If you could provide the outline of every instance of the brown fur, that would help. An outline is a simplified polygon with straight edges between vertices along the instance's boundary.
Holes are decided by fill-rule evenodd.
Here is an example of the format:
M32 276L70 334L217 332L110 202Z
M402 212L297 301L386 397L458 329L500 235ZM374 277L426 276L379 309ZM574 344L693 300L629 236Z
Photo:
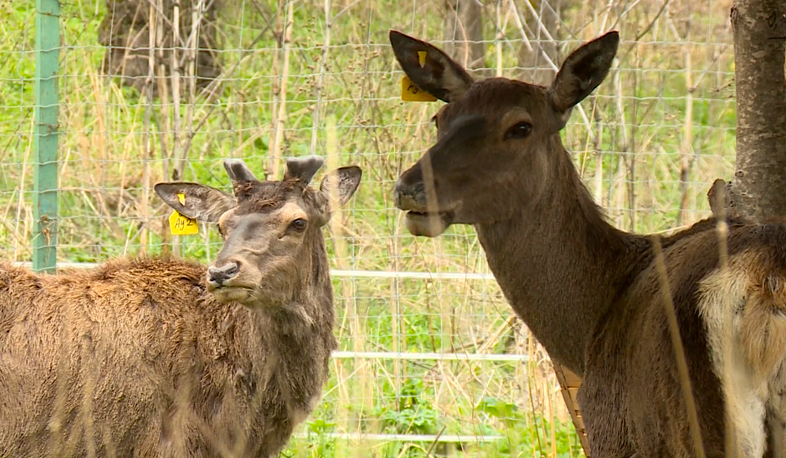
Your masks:
M0 263L0 457L84 456L113 457L269 457L284 447L295 426L306 418L318 401L327 376L330 353L335 349L333 297L321 224L312 224L299 239L275 254L278 264L259 280L259 286L289 278L286 298L254 296L240 303L217 299L208 291L206 266L184 260L149 258L113 260L91 271L62 271L56 276L41 275ZM173 193L186 189L186 201L193 213L214 215L229 210L218 190L193 192L195 185L185 188L173 183L156 189L168 203L178 202ZM219 259L238 236L253 244L262 234L242 234L243 217L236 217L236 226L224 228L226 242ZM285 185L275 194L293 206L305 192L316 196L316 191ZM254 270L252 259L245 256L242 270ZM278 218L275 214L252 214L253 218ZM258 187L274 189L280 185L266 182ZM259 202L252 194L245 200ZM265 263L264 249L259 258Z
M584 377L578 396L593 458L620 457L697 457L679 373L653 241L660 242L698 419L702 445L707 457L726 457L725 407L729 405L740 457L759 457L764 453L766 410L771 456L782 456L783 426L786 371L786 227L779 223L754 225L733 216L728 220L727 268L722 262L717 223L712 217L670 237L644 236L619 231L608 224L585 188L559 136L573 106L593 90L608 72L619 41L613 32L584 45L568 57L550 88L502 78L491 78L449 90L462 96L449 98L436 117L440 140L412 167L401 174L396 186L396 205L407 212L407 227L416 235L438 236L452 223L472 224L476 229L491 268L510 304L553 358ZM444 58L428 57L442 63L439 75L417 64L417 50L436 56L442 52L429 44L391 31L391 42L401 66L415 84L429 91L440 87L444 74L461 71L457 63L446 64Z

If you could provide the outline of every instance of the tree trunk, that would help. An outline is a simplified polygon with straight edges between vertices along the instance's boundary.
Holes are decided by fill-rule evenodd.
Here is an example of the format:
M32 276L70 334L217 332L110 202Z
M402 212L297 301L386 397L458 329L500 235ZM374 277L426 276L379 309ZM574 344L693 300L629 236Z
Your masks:
M786 81L784 74L786 27L786 2L775 0L735 0L731 13L734 42L737 104L736 169L735 176L730 188L733 204L737 213L746 218L760 222L776 216L786 215Z
M477 69L485 66L485 57L483 37L482 5L476 0L446 0L446 20L445 34L446 42L444 48L447 54L469 69Z
M106 0L107 12L99 28L99 42L108 48L102 63L102 74L121 77L123 84L137 88L141 93L148 86L150 45L150 2L164 4L162 10L156 10L156 15L163 13L165 17L161 23L165 24L163 34L158 34L164 39L156 47L154 55L160 57L154 64L165 70L163 75L153 72L157 78L169 79L174 73L195 78L196 88L203 89L220 74L221 68L217 55L214 51L217 47L216 36L217 29L215 24L219 7L218 0L165 0L157 2L153 0ZM184 69L189 67L190 51L197 48L194 75L185 75ZM179 47L176 56L180 68L172 69L172 47ZM174 7L179 2L178 28L173 25ZM151 87L154 96L158 96L159 81L153 81ZM189 38L194 36L198 37L195 48ZM174 30L180 30L179 38L174 36ZM181 92L185 91L187 84L181 84Z

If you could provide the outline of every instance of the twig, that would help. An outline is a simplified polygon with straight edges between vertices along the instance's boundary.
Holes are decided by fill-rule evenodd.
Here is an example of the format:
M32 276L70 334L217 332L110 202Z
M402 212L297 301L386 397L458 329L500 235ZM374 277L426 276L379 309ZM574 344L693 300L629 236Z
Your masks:
M313 113L312 129L312 133L310 149L310 153L313 155L317 154L318 124L319 125L322 102L322 91L324 82L331 39L330 0L324 0L324 14L325 18L324 41L321 54L319 75L315 89L315 94L316 100Z
M690 89L692 86L692 77L691 54L688 50L685 55L685 84L688 89L685 103L686 107L684 119L684 137L680 155L680 177L681 195L676 225L680 225L685 222L687 214L687 208L689 200L689 180L690 171L694 161L694 156L692 152L692 126L693 104L693 93Z
M180 111L181 105L181 71L178 60L178 52L181 47L178 43L182 43L180 27L180 4L178 0L173 3L172 15L173 28L172 31L173 41L170 52L170 62L172 102L173 107L172 158L176 161L172 179L176 181L181 180L184 167L181 150L184 145L181 144L181 115Z
M152 87L155 75L155 31L156 27L155 10L154 6L152 2L148 2L148 28L148 75L145 81L145 95L143 143L144 153L143 159L142 200L140 204L144 224L141 230L140 239L140 253L144 255L147 247L147 231L146 226L149 216L149 210L148 206L150 182L150 166L149 161L152 151L152 144L150 132L151 128L151 119L153 115L153 94ZM163 249L168 250L168 247Z
M218 86L225 80L232 76L241 63L245 61L247 56L241 58L224 74L210 82L200 93L199 98L208 93L207 98L200 108L206 106L208 107L206 111L193 130L193 132L199 132L210 117L218 105L213 103L219 96ZM266 28L259 33L251 43L248 49L253 49L258 42L262 39L269 28ZM193 135L185 139L184 149L190 149Z
M530 12L535 18L539 27L542 31L546 38L552 41L556 41L553 37L542 23L536 12L528 0L522 3L524 3L528 8ZM580 115L584 123L589 136L594 138L594 133L591 128L590 122L585 112L580 104L577 104L574 108ZM543 53L545 61L553 70L558 71L559 67L551 59L546 53ZM511 1L510 4L514 11L517 17L522 14L518 9L515 2ZM526 34L523 28L521 19L518 18L517 22L520 28L521 35L526 38Z
M699 426L697 412L691 386L685 354L670 288L670 284L662 251L660 237L651 237L655 258L655 262L661 284L661 290L663 294L663 301L676 362L684 401L686 405L689 424L697 458L706 458Z
M281 74L279 78L278 91L279 96L278 111L275 120L273 140L270 146L271 155L268 159L268 175L274 177L279 167L286 120L287 87L289 72L290 43L292 36L292 30L294 18L294 10L293 1L288 0L286 3L287 13L286 22L284 25L284 35L281 39L280 43L281 52L283 53Z

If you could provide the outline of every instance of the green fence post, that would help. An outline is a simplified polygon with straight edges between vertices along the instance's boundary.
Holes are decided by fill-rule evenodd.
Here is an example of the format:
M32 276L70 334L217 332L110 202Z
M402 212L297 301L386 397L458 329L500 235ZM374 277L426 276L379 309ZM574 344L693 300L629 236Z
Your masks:
M57 231L58 149L58 131L59 99L58 88L60 39L59 28L60 5L58 0L36 0L36 41L34 150L34 207L33 212L35 225L33 237L33 270L54 273L56 264Z

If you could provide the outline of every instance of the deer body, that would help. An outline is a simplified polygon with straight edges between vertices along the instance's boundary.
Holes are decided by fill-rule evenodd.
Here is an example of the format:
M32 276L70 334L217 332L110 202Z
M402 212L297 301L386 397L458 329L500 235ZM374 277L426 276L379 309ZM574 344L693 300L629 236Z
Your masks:
M25 269L0 264L0 457L225 457L229 456L268 457L278 452L287 442L295 426L304 420L317 404L329 374L328 361L337 344L332 332L334 318L332 289L321 225L310 206L309 197L321 202L316 193L306 188L309 179L290 178L284 182L257 182L239 161L227 166L236 187L237 201L213 188L187 183L171 183L157 186L160 197L187 216L218 222L225 237L224 247L211 267L176 259L150 258L113 260L91 271L63 271L54 276L34 274ZM294 215L310 224L289 239L273 228L287 228L289 212L303 211ZM348 182L351 195L359 179L359 169L349 167ZM226 263L238 263L232 275L216 276ZM184 193L186 205L179 205L177 194ZM295 159L290 170L303 164Z
M332 299L322 291L313 312L321 314L309 324L300 322L300 317L272 316L239 305L218 303L205 288L205 266L177 260L143 259L112 262L90 272L64 272L56 276L38 276L22 269L5 266L0 271L0 308L3 318L0 333L0 386L3 390L0 414L0 456L46 456L52 451L63 452L63 456L87 456L91 449L100 456L221 456L215 442L230 452L241 441L252 456L269 456L286 444L294 426L306 417L315 406L328 375L328 359L336 344L332 331ZM326 278L318 280L322 287L330 286Z
M671 237L645 236L621 232L608 224L586 190L558 136L573 107L603 80L617 51L618 35L612 32L581 47L568 57L550 88L498 77L476 81L438 48L392 30L390 39L400 65L416 85L447 102L435 117L439 139L413 167L401 174L396 186L396 205L406 212L407 228L415 235L437 236L453 223L473 224L505 297L551 356L584 378L578 397L589 440L591 457L697 457L699 447L707 457L737 456L742 457L786 456L783 439L786 347L786 227L779 224L756 225L729 220L726 269L721 261L721 247L715 219L707 219ZM670 333L668 308L672 303L683 350L679 357ZM690 385L686 398L678 360L684 358ZM653 243L661 245L662 261L657 257ZM669 290L665 289L661 271L665 271Z

